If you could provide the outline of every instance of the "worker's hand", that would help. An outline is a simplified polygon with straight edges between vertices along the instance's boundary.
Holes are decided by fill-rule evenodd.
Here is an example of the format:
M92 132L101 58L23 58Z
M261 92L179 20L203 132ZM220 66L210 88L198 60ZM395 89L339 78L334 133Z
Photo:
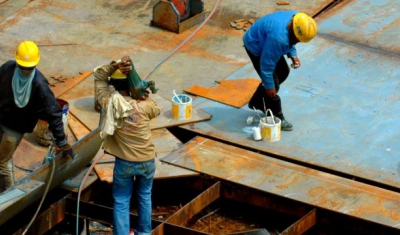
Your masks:
M61 153L62 153L64 157L68 157L67 156L73 159L75 156L73 152L72 147L68 144L67 144L63 146L56 146L55 151L55 156L56 156Z
M292 67L295 69L299 68L301 65L300 59L297 57L291 57L292 63L293 61Z
M127 74L130 70L131 72L132 67L131 69L131 61L120 61L122 62L118 63L118 68L123 74Z
M151 93L147 90L146 90L144 95L137 100L137 102L143 101L147 99L149 97L149 93Z
M109 64L114 68L112 69L117 70L119 67L118 63L115 61L113 61Z
M266 93L267 97L271 98L275 98L276 96L276 89L266 89Z
M123 56L121 59L120 64L119 62L119 67L120 71L124 74L126 74L130 71L131 71L132 67L131 69L132 62L131 58L128 56Z

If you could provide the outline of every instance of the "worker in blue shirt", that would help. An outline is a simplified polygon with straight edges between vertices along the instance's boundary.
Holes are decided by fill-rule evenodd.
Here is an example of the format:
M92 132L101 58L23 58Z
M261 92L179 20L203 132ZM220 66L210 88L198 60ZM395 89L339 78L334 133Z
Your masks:
M284 56L285 54L292 60L294 68L298 68L301 64L297 54L295 45L299 42L307 43L312 40L317 33L317 24L314 19L304 13L299 13L295 11L278 11L264 16L256 21L245 34L243 38L245 49L251 60L254 67L262 81L256 91L253 95L248 105L251 109L255 108L264 112L264 102L266 109L270 109L276 117L281 118L281 130L288 131L293 130L293 125L285 119L282 111L281 100L277 94L279 90L280 84L284 82L289 75L290 69Z

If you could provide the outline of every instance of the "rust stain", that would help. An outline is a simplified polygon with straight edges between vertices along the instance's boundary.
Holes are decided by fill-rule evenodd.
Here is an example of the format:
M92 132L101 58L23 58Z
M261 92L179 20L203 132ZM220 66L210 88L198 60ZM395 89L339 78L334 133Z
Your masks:
M212 27L205 25L199 32L195 34L193 38L175 53L185 53L192 56L197 57L203 58L208 60L222 62L226 62L231 63L237 65L242 65L248 62L246 61L240 61L234 60L225 56L217 55L214 53L197 47L193 41L202 40L227 40L231 37L242 37L244 33L239 33L234 30L222 30L219 28ZM166 31L162 31L158 34L152 34L132 35L128 35L142 41L143 42L138 44L138 47L149 48L149 50L171 50L171 51L175 48L190 35L191 32L187 32L180 34L176 35Z

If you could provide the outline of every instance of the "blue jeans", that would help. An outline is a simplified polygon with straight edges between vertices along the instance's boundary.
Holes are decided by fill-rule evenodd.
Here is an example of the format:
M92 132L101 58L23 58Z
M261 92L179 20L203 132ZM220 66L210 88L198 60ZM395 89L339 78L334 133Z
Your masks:
M151 219L152 207L151 195L154 175L155 173L155 161L154 159L144 162L130 162L115 158L115 164L113 174L113 187L114 209L113 213L114 223L113 233L116 235L128 235L130 228L130 221L129 217L130 209L130 200L135 185L138 200L138 222L135 231L135 235L150 235L152 231Z

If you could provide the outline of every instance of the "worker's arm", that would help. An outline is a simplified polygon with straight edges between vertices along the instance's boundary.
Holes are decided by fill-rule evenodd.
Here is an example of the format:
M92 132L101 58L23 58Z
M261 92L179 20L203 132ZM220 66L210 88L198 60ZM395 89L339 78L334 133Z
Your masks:
M297 56L297 50L295 46L291 46L293 47L291 48L289 53L287 55L292 61L293 65L293 69L294 67L295 69L301 66L301 64L300 60Z
M108 64L98 67L94 69L95 85L95 92L97 100L103 109L105 109L108 102L108 100L113 90L109 88L109 78L116 69L115 65L114 67L112 62Z

